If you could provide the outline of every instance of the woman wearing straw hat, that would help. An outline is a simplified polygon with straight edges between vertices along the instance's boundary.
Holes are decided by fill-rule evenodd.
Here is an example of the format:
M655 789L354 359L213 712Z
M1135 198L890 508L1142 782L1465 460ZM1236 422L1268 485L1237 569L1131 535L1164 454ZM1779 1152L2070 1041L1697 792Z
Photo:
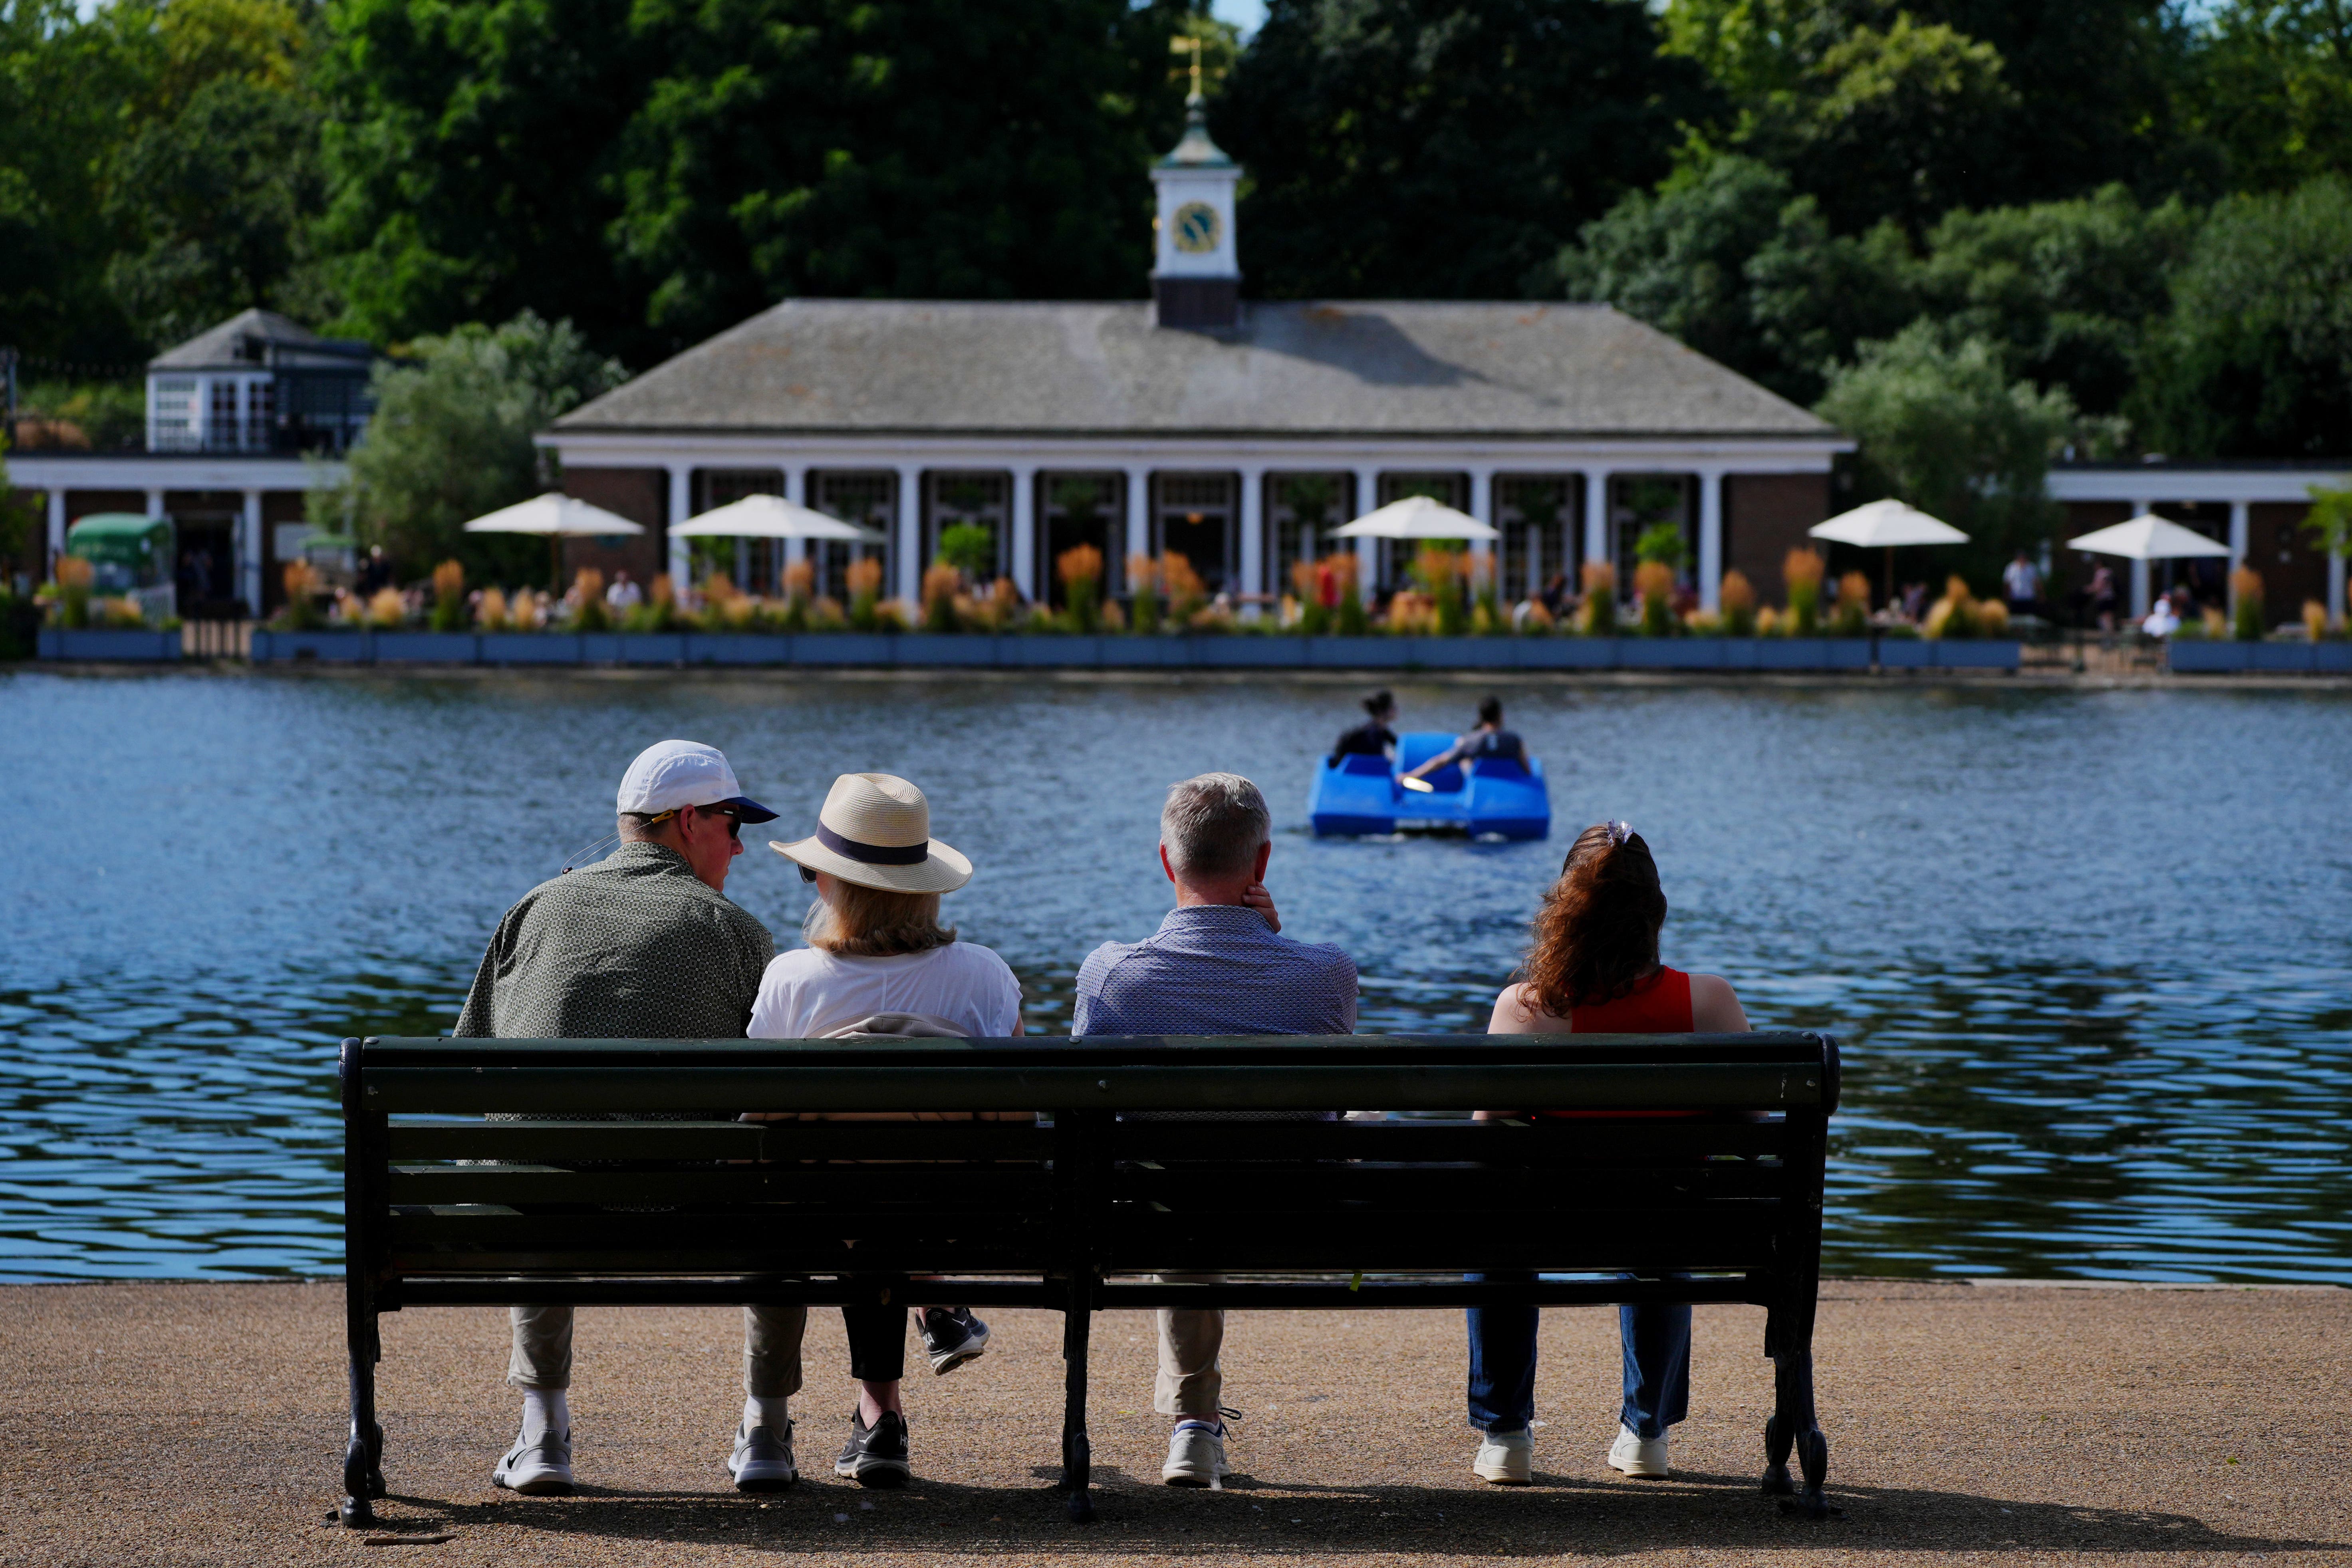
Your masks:
M883 773L850 773L835 780L812 837L792 844L771 841L770 848L795 862L816 893L803 924L809 946L780 954L765 969L747 1033L753 1037L803 1039L868 1034L1003 1037L1022 1033L1020 983L994 951L964 942L939 921L940 896L964 886L972 873L968 858L931 837L927 799L911 782ZM860 1397L836 1474L869 1486L900 1484L910 1473L907 1429L899 1395L904 1354L905 1307L846 1306L843 1309ZM921 1313L921 1332L934 1372L943 1373L983 1352L990 1331L965 1308L933 1308Z

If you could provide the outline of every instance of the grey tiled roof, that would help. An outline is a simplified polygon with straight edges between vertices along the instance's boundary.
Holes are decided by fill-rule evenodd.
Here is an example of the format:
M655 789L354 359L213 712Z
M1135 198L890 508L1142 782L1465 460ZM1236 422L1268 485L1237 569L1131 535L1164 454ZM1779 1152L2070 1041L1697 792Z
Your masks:
M1819 418L1651 328L1603 305L1449 302L1248 303L1240 328L1218 332L1156 329L1149 303L940 302L800 300L779 304L562 416L557 432L896 434L1182 435L1817 437L1836 434Z
M367 344L324 338L278 312L252 307L167 350L150 362L150 369L174 370L251 369L269 363L268 347L278 349L280 363L338 364L366 356Z

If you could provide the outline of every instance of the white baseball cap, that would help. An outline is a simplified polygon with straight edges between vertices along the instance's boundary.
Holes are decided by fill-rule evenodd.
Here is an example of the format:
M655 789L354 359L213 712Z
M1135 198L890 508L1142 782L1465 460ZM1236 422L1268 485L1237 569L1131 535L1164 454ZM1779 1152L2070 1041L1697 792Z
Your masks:
M618 789L616 808L619 813L659 816L684 807L727 806L745 824L771 821L778 815L745 796L727 758L714 747L679 740L665 740L646 749L630 763Z

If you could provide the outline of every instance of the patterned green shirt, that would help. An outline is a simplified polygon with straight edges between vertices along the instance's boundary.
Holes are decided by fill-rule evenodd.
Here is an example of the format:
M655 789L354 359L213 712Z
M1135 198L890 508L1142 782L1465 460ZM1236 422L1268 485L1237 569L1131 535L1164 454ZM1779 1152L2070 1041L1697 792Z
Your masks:
M533 889L506 914L490 942L453 1033L459 1037L546 1038L722 1038L743 1037L765 968L775 953L772 935L758 919L702 882L681 854L663 845L634 841L594 865L565 873Z

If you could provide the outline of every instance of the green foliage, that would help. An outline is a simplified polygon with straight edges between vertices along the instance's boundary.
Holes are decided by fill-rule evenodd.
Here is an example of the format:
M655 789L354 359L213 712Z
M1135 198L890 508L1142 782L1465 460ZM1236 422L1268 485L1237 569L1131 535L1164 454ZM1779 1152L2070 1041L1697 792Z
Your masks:
M2352 13L2338 0L2237 0L2214 7L2197 59L2193 89L2179 95L2182 115L2210 144L2229 184L2243 191L2286 190L2320 176L2352 174Z
M1818 412L1860 439L1860 468L1868 491L1897 496L1971 535L1971 556L1980 571L2045 538L2057 515L2043 489L2049 462L2074 428L2074 407L2063 389L2039 392L2030 381L2011 379L1995 345L1975 337L1948 347L1932 325L1922 321L1889 340L1864 344L1857 362L1837 371Z
M2151 334L2134 411L2150 443L2174 455L2292 458L2338 455L2352 450L2352 185L2329 176L2285 195L2234 196L2217 204L2172 282L2173 311Z
M474 323L412 345L413 363L380 365L374 374L379 406L366 438L351 454L347 484L339 491L313 494L312 521L342 518L363 544L383 544L403 575L414 575L441 559L458 559L472 582L536 581L545 571L545 542L527 537L463 533L466 521L539 493L550 479L530 437L551 419L619 381L621 366L593 353L569 322L546 323L527 310L496 329Z
M993 574L997 560L995 531L985 524L967 522L955 524L942 530L938 542L937 560L959 570L977 582Z
M1671 520L1652 524L1642 531L1636 541L1636 559L1643 563L1660 563L1673 568L1681 568L1686 558L1686 544L1681 524Z
M1710 106L1701 74L1690 61L1660 57L1655 22L1638 0L1271 0L1265 21L1211 111L1212 133L1250 173L1238 216L1243 269L1261 297L1512 298L1528 291L1560 245L1623 194L1666 174L1681 121L1700 117Z
M143 442L145 427L145 390L143 381L112 382L46 381L19 386L19 416L52 422L54 437L68 442L75 432L94 450L110 450L138 447Z
M2352 489L2314 485L2306 487L2313 503L2304 523L2318 548L2331 552L2352 554Z

